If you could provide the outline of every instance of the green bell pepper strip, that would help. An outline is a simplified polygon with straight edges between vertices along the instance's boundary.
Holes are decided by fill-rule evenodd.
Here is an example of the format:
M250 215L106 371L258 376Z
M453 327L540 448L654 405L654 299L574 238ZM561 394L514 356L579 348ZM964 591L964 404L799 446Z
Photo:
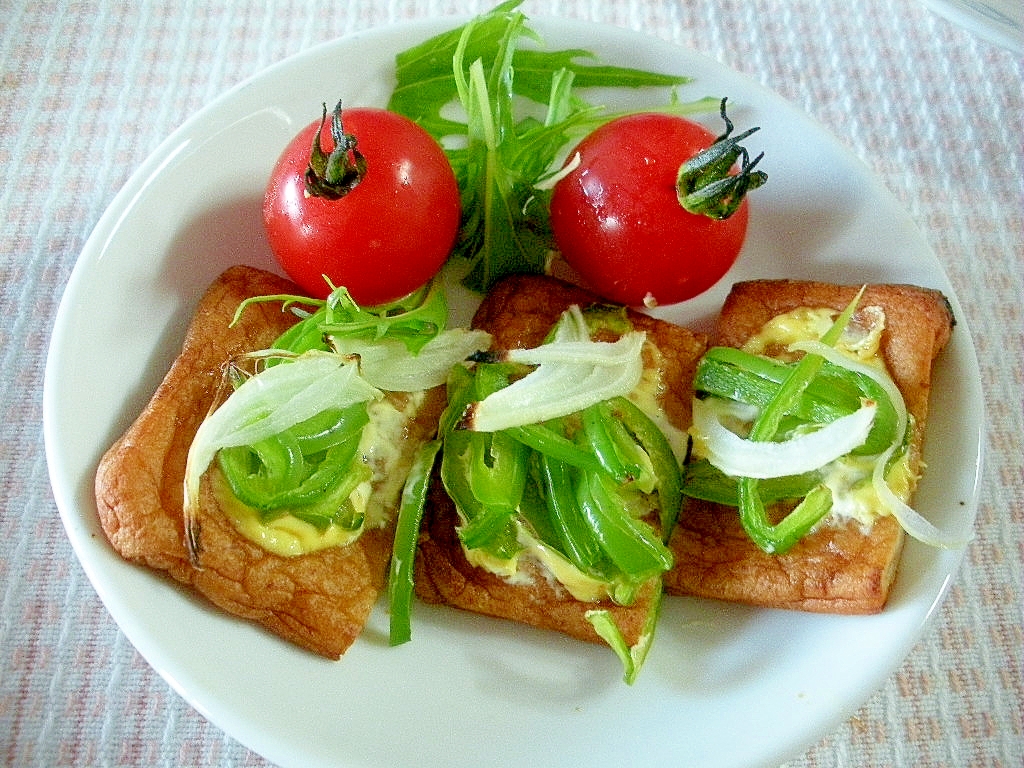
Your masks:
M694 389L699 392L728 399L762 408L770 402L774 394L790 375L794 365L747 353L737 349L725 347L714 347L708 350L698 365L694 380ZM820 385L817 379L808 385L805 396L796 400L788 412L807 421L824 423L856 410L860 393L854 388L848 388L845 381L833 382L831 387Z
M480 506L480 513L469 519L458 530L459 538L468 549L486 551L501 560L511 559L522 548L518 543L515 515L515 510L504 507L492 507Z
M601 547L592 529L582 515L572 489L574 485L570 466L549 455L540 454L538 460L542 488L549 514L549 518L557 536L560 550L576 568L585 573L593 574L603 555Z
M682 503L682 482L679 464L668 440L658 426L637 406L627 398L619 397L608 401L609 410L635 438L650 459L653 472L655 477L660 511L661 532L663 539L667 541L676 522Z
M355 464L361 464L361 458L358 454L359 439L357 435L346 441L333 446L324 453L324 458L304 480L293 488L286 488L275 494L271 508L286 506L296 507L314 503L319 496L338 485L346 473L351 471Z
M815 378L826 362L820 355L806 354L795 366L774 394L771 400L762 410L751 429L750 440L772 440L778 431L778 425L782 418L792 407ZM860 297L860 293L844 310L829 329L821 338L822 343L833 346L837 343L853 314Z
M870 377L825 361L813 380L809 382L801 397L795 399L786 410L786 415L795 417L795 421L780 420L780 430L807 422L827 423L852 413L860 407L862 398L872 399L879 406L867 441L852 452L856 455L873 455L879 453L891 444L897 424L896 409L885 391ZM780 386L785 382L796 365L768 359L731 348L715 347L708 351L699 364L693 386L699 393L716 396L763 408L769 404Z
M577 502L582 513L592 528L598 541L605 553L616 566L629 580L637 583L645 581L672 567L672 557L659 535L650 525L628 514L611 480L600 473L583 472L580 477L576 489Z
M463 471L470 447L470 435L462 430L444 435L441 465L441 479L451 498L455 503L463 523L484 515L485 507L472 492L467 473Z
M458 430L445 436L441 465L441 479L447 491L458 509L462 523L459 529L460 538L467 547L481 549L501 559L509 559L520 549L512 517L514 510L504 506L489 508L478 499L473 492L466 466L471 460L472 444L480 435Z
M356 453L362 429L369 419L365 405L361 404L339 411L321 413L289 430L250 446L241 446L222 449L219 453L218 462L236 497L246 505L262 510L309 504L340 480L340 474L351 464Z
M835 386L836 380L840 379L852 381L855 387L864 398L874 401L877 407L875 417L870 431L864 443L853 450L851 454L866 456L879 454L891 445L895 438L898 422L896 407L886 392L874 379L861 373L842 368L826 361L817 380L829 386ZM851 412L860 406L860 397L856 406Z
M272 513L287 514L309 523L322 530L333 524L351 532L361 529L365 521L365 514L355 508L350 496L360 484L372 478L372 470L356 456L348 467L339 474L339 480L318 497L310 502L299 506L282 508L264 514L264 522L268 521Z
M738 492L740 520L749 537L764 551L770 553L784 553L828 513L832 505L831 490L819 485L792 511L775 526L768 519L765 508L758 491L758 479L744 477L739 479ZM807 353L796 365L755 420L751 428L749 439L756 441L772 440L777 433L782 419L815 378L825 362L821 356ZM839 316L830 328L821 338L822 342L831 346L836 344L851 318L860 299L861 291Z
M469 441L468 468L469 484L474 496L485 506L505 508L511 511L516 509L520 503L526 478L528 449L523 444L500 432L473 434Z
M390 602L389 645L396 646L411 640L411 616L414 587L414 566L419 534L432 472L441 444L441 440L432 440L422 445L417 454L403 488L397 517L392 556L389 569L388 588Z
M558 426L563 430L562 434L551 426L544 424L533 424L508 428L504 432L536 452L579 469L597 470L601 468L601 462L594 454L582 448L564 436L564 426L559 420Z
M458 535L468 549L480 549L505 558L513 556L521 548L516 539L516 527L531 459L538 461L537 484L548 513L545 527L554 532L555 540L547 542L565 555L581 571L606 581L617 580L611 573L620 569L628 582L642 581L672 566L661 537L672 528L681 501L679 470L675 457L660 430L632 403L615 401L610 410L652 456L650 465L657 467L659 514L662 524L657 529L631 516L631 499L641 490L620 490L618 483L598 466L583 471L546 453L530 451L525 445L503 433L471 433L460 429L446 434L441 467L442 481L459 510L462 521Z
M449 403L440 421L440 433L445 442L445 449L442 459L442 478L461 514L463 522L458 533L467 547L484 549L498 555L510 556L519 550L512 517L521 500L526 479L528 448L504 433L477 433L458 429L459 419L470 402L486 397L489 393L508 385L511 367L503 364L479 364L473 374L459 365L449 376Z
M636 435L626 426L621 415L614 410L611 401L604 401L596 405L603 417L615 451L620 461L626 468L633 485L643 493L652 493L658 488L660 480L651 457L652 452L658 454L660 450L667 447L667 443L649 449L640 443ZM661 470L672 473L673 477L668 479L671 484L679 472L678 464L673 459ZM644 413L633 413L634 419L642 420L648 431L653 425ZM655 428L652 436L661 435L661 431ZM621 398L627 405L631 405L630 401Z
M438 435L441 439L453 433L457 430L460 421L467 408L474 399L475 375L470 370L460 365L453 368L449 373L446 388L447 404L439 420Z
M236 497L246 505L259 509L270 509L274 507L273 499L282 489L296 487L306 476L302 454L297 442L293 437L285 433L262 440L252 445L226 448L218 453L218 462Z
M357 435L369 421L369 415L365 404L357 403L347 408L339 410L334 409L323 412L293 427L290 431L297 441L304 456L309 457L326 450Z
M738 492L738 478L727 475L704 459L697 459L687 463L683 478L683 492L686 496L733 507L739 507ZM771 503L785 500L804 498L821 481L821 474L816 471L798 475L767 479L762 479L758 487L761 498L764 503Z
M265 460L270 455L267 451L260 456L261 462L259 470L255 473L248 472L247 454L265 444L287 445L288 439L287 432L256 445L222 449L219 453L218 462L234 494L243 504L262 511L299 507L313 503L345 479L345 475L361 462L357 452L359 437L358 433L346 441L339 443L325 451L322 460L314 466L304 462L300 452L296 452L293 469L286 478L263 474L268 465Z
M473 398L478 401L499 390L509 386L514 372L521 367L510 363L483 363L477 365L474 378Z
M635 473L630 471L622 460L617 449L611 434L607 415L597 404L586 408L580 412L586 437L603 470L620 484L625 484L635 480Z
M459 538L468 549L477 549L490 552L501 559L511 558L521 548L513 543L516 539L514 514L516 510L505 507L489 507L483 506L480 513L463 524L458 531Z
M743 526L750 538L765 552L771 554L781 554L787 551L814 527L830 510L833 502L831 490L827 486L817 485L777 525L772 525L768 519L756 479L741 477L738 481L738 499Z
M656 587L657 591L653 599L653 603L645 621L640 638L634 646L629 646L610 611L603 609L592 610L586 613L586 618L592 625L599 636L610 646L620 659L623 667L624 681L630 685L634 683L652 645L663 602L663 590L660 582Z

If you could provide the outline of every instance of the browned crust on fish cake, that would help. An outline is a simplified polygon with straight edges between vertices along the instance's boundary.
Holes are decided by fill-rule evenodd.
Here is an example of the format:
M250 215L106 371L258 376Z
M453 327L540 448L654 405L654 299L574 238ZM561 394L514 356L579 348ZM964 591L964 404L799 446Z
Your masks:
M242 266L229 269L216 279L201 300L180 353L143 412L102 458L96 474L96 501L101 524L113 547L127 560L167 573L231 614L257 622L275 634L325 657L339 658L359 634L385 583L392 538L391 528L368 530L356 543L296 557L283 557L270 553L239 534L227 517L218 511L207 481L202 484L199 516L201 549L198 568L191 564L186 546L182 506L182 491L186 456L192 439L215 397L223 363L234 354L268 347L296 318L274 303L251 306L233 328L228 326L240 301L250 296L300 293L294 284L270 273ZM443 388L433 389L409 431L408 449L433 434L443 401Z
M614 606L610 601L591 603L577 601L535 567L530 585L513 584L467 562L455 530L458 520L454 505L436 476L424 520L416 563L416 591L423 600L557 631L585 641L602 642L584 615L594 608L609 609L630 645L638 641L653 600L658 596L658 582L652 581L631 607ZM575 303L584 308L599 301L592 293L552 278L533 276L514 276L499 283L488 293L473 319L473 327L492 333L494 349L527 348L540 344L564 310ZM644 330L662 353L663 377L668 386L662 394L663 404L673 423L682 430L690 426L690 391L695 365L707 346L704 338L688 330L630 311L635 328Z
M875 613L885 606L897 570L904 539L903 531L892 516L878 518L868 534L856 523L823 526L782 555L766 555L746 537L735 509L693 499L686 502L670 544L677 563L664 581L668 594L703 596L764 606L843 614ZM940 292L908 285L870 285L859 306L879 305L886 314L886 328L881 339L881 353L916 422L910 457L913 475L919 471L934 359L948 343L954 322L948 302ZM839 286L817 282L761 280L735 285L721 312L715 344L739 348L774 316L801 307L844 309L861 286Z

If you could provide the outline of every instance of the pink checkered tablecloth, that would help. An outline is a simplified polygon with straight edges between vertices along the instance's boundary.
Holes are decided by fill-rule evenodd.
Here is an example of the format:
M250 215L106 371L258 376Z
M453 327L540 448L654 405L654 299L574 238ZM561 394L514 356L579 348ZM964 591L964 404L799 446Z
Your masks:
M328 39L403 20L480 11L490 6L475 0L355 0L303 3L290 0L187 0L120 2L105 0L0 0L0 436L0 764L7 766L260 766L268 764L191 708L139 655L106 612L73 552L51 495L41 428L44 365L54 316L64 285L93 226L132 172L168 134L205 104L270 64ZM1024 559L1024 322L1024 72L1020 32L998 32L950 4L894 0L527 0L522 8L531 16L564 16L640 30L697 51L748 75L808 113L865 162L909 212L948 273L967 315L979 356L987 417L987 452L975 538L940 610L900 667L851 717L786 764L792 768L884 766L1024 766L1022 563Z

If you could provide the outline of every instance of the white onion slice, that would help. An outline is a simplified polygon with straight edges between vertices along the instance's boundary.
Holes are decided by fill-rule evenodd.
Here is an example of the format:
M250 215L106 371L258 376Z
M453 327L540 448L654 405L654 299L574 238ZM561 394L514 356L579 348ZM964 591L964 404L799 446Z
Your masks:
M741 437L725 427L720 420L727 412L718 404L724 402L716 398L694 399L693 408L693 425L702 437L708 461L727 475L763 479L802 474L818 469L850 452L865 441L870 431L878 405L871 401L862 401L862 406L852 414L839 418L818 430L779 442L749 440Z
M957 549L965 547L974 537L973 530L969 530L965 533L957 534L939 529L901 499L892 491L885 479L884 470L896 446L891 445L880 457L875 465L872 477L873 488L881 501L885 504L907 534L927 545L947 549Z
M581 165L582 161L580 152L576 152L565 164L562 168L554 172L547 177L540 180L534 185L534 188L541 191L553 189L557 184L560 181Z
M590 342L589 329L582 311L578 305L571 305L562 315L555 327L552 341L557 342L582 341Z
M186 462L184 485L186 511L198 498L200 479L218 451L222 448L252 444L277 434L325 410L345 408L356 403L380 399L384 394L359 376L357 365L335 354L323 352L308 352L289 362L270 367L243 382L225 401L202 422L191 444Z
M382 390L408 392L426 390L444 383L451 368L479 350L485 350L490 346L491 338L487 332L476 330L454 329L440 334L426 344L415 354L411 353L402 342L392 339L374 340L370 341L351 338L338 338L331 340L335 350L341 355L355 355L359 357L359 370L362 377L372 385Z
M504 360L539 366L525 376L474 405L466 422L468 428L478 431L493 431L536 423L570 414L612 397L627 395L638 385L643 371L642 350L646 335L642 332L628 332L614 342L597 342L589 340L589 331L579 308L575 306L564 312L551 342L532 349L509 350Z
M625 335L615 342L571 341L556 342L529 349L511 349L504 353L502 360L530 365L568 365L614 367L626 362L636 354L642 346L645 336L642 332L632 332Z

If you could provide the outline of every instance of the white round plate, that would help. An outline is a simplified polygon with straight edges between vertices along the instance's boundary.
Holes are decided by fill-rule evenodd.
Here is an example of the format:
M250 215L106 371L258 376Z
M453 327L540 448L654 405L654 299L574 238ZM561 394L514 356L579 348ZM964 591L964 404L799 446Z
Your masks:
M635 686L622 683L620 664L607 648L447 609L415 605L412 643L388 647L386 605L378 606L362 636L340 662L324 661L220 612L163 578L119 559L99 527L92 491L95 466L105 450L138 414L175 356L199 295L221 270L237 262L274 268L259 222L263 184L280 150L299 128L318 115L321 102L342 97L347 104L384 104L391 90L393 54L455 24L445 19L374 30L315 47L266 71L212 103L176 131L131 178L98 223L71 276L55 324L45 378L44 427L53 490L67 533L85 570L112 616L147 661L198 711L239 741L283 767L345 766L622 765L771 766L808 748L861 705L897 668L936 609L959 565L962 553L908 544L890 605L877 617L839 617L757 609L690 599L668 598L652 652ZM764 153L771 181L754 195L748 243L735 269L719 286L695 301L659 312L680 322L701 324L714 315L732 280L759 277L811 278L852 283L898 281L940 288L950 297L960 325L937 366L926 458L931 469L917 494L917 508L939 526L969 525L976 506L982 423L979 375L969 334L949 281L910 219L858 161L805 115L750 80L690 51L619 29L551 20L533 21L550 47L589 47L607 61L693 76L682 98L729 95L736 126L763 126L747 145ZM651 95L617 93L615 106L639 105Z

